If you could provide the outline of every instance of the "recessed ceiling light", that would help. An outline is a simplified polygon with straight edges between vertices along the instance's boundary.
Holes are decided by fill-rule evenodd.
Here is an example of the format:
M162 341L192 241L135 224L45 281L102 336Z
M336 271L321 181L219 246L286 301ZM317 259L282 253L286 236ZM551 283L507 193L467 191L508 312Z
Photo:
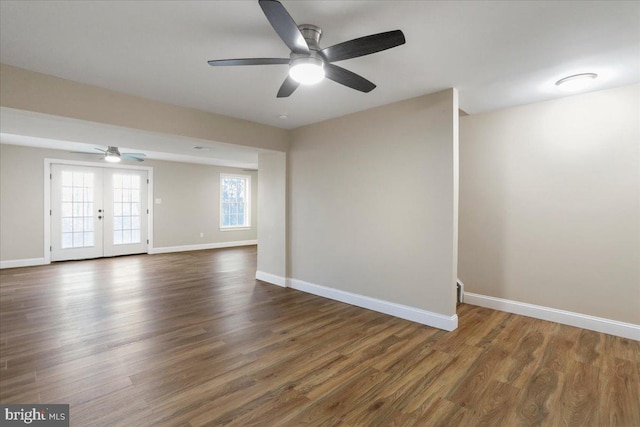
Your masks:
M281 119L288 119L288 115L287 113L283 113L278 116Z
M558 88L564 91L571 92L576 92L585 89L592 84L594 80L599 76L594 73L583 73L569 76L558 80L555 84Z

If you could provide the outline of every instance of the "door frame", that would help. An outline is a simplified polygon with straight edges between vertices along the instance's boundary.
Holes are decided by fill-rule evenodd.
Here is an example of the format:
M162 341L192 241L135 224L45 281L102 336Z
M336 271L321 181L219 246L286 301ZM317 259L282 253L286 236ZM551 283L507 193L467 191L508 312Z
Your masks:
M153 208L153 167L115 164L108 164L97 162L68 160L64 159L60 159L44 158L44 173L43 177L44 193L44 208L43 212L44 224L44 252L45 264L51 264L51 218L50 214L51 206L51 164L57 164L96 167L106 169L116 169L143 170L147 172L149 183L147 194L147 206L149 211L147 225L147 237L149 242L147 245L147 253L150 253L153 246L153 217L154 213Z

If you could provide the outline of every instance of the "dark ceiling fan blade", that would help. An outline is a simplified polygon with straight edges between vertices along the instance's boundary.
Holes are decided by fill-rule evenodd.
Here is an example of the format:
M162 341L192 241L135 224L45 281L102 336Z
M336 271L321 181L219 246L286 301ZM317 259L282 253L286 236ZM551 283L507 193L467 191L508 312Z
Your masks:
M393 31L385 32L362 37L348 41L323 49L321 52L329 62L339 61L367 55L395 47L405 43L405 38L402 30L395 30Z
M329 79L341 84L365 93L369 92L374 89L376 85L363 77L343 68L333 64L325 63L324 67L325 71L325 76Z
M69 153L79 154L94 155L104 155L104 153L93 153L87 152L73 151L69 151Z
M292 52L299 54L309 54L309 48L304 38L296 24L282 4L276 0L259 0L260 7L276 32Z
M278 92L277 97L280 98L287 97L291 95L298 87L301 84L294 80L289 76L287 76L287 77L281 86Z
M106 153L107 151L107 150L96 147L94 147L94 149L103 153Z
M230 66L253 65L289 64L289 58L242 58L240 59L233 59L211 60L207 63L212 66Z

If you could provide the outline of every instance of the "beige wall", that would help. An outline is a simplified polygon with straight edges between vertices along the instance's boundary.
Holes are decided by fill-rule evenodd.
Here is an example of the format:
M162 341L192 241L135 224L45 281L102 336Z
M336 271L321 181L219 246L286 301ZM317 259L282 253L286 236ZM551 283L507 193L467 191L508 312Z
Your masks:
M239 169L161 161L148 160L142 165L154 168L154 198L162 198L162 204L154 206L154 244L155 248L251 240L257 240L257 198L258 178L256 172L246 172ZM79 160L86 161L96 159L88 156L72 154L64 151L0 144L0 261L43 258L44 227L43 223L44 199L43 176L45 158ZM252 175L252 230L220 232L218 228L219 220L219 175L223 172ZM199 238L200 232L204 232L204 238Z
M289 190L289 277L307 282L450 316L455 314L455 235L457 225L455 207L455 189L457 129L454 125L457 115L457 95L453 89L400 102L293 130L288 158Z
M154 198L161 198L162 204L154 204L154 247L158 248L188 245L256 240L259 219L257 214L258 200L258 172L249 172L233 168L160 161L149 161L148 166L154 167ZM251 176L251 230L219 231L220 172ZM204 238L198 237L202 231Z
M287 151L287 131L283 129L184 107L167 104L67 80L6 65L0 63L0 105L11 108L137 129L249 146L278 151Z
M281 278L286 278L286 153L259 153L259 188L258 213L260 220L260 226L258 230L258 260L257 271L273 275Z
M640 85L625 87L460 118L460 217L459 276L468 292L523 302L627 322L640 324Z
M44 202L43 182L44 178L44 158L34 149L23 149L19 147L0 144L0 261L39 258L44 258L44 228L43 224Z

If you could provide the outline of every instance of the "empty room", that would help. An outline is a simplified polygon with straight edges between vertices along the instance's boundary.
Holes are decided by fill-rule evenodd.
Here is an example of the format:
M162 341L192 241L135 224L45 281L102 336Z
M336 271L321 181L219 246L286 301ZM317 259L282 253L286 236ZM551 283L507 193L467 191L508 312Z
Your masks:
M0 0L0 424L78 426L553 426L640 427L640 1L332 1L325 0L143 1Z

